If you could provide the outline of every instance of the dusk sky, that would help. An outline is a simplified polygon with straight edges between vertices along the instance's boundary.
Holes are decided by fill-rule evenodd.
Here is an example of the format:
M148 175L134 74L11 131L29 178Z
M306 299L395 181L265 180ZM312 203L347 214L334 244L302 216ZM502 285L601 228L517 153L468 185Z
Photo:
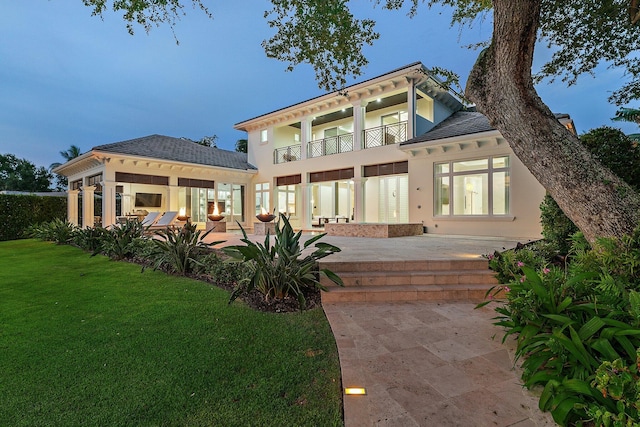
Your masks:
M134 36L128 35L121 15L108 11L102 19L91 16L91 10L79 0L0 0L0 154L10 153L44 167L63 160L58 152L76 144L85 152L94 146L155 134L197 139L215 134L219 137L218 147L232 150L236 140L247 136L232 127L236 123L322 94L308 65L302 65L293 72L285 72L286 64L266 57L260 43L273 34L263 15L271 3L263 0L224 2L210 2L213 21L187 3L185 16L175 26L178 46L168 24L154 29L148 34L139 26ZM450 69L460 74L464 83L478 53L464 46L490 38L491 20L476 24L472 29L449 28L450 9L432 10L422 7L415 18L409 19L404 11L388 11L373 7L374 2L359 0L353 10L358 18L374 18L382 38L365 51L370 62L363 75L350 83L356 83L417 61L428 67L438 66ZM567 88L562 82L538 84L539 94L554 112L571 114L580 133L604 125L620 127L627 133L638 132L638 125L611 122L617 108L606 101L610 93L619 87L624 76L620 70L608 70L604 66L597 70L596 77L582 76L575 87ZM546 49L539 49L536 64L541 64L550 55Z

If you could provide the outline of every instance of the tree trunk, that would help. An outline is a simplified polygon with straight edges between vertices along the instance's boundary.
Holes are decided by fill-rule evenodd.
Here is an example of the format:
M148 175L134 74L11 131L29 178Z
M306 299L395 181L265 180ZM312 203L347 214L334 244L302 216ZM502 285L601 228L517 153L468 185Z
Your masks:
M591 242L598 237L620 236L629 233L637 226L640 219L640 195L592 157L576 136L561 125L535 91L531 74L532 61L540 16L540 0L493 0L494 14L493 40L490 46L481 53L471 72L467 85L466 94L488 118L491 124L502 133L516 155L550 194L566 214Z

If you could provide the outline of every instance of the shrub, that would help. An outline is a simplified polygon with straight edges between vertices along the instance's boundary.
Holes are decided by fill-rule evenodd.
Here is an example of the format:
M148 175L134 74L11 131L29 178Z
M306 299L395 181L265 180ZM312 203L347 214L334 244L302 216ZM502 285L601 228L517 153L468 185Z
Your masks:
M101 227L88 227L83 229L79 228L74 231L71 241L74 245L86 251L92 252L99 251L105 236L109 231Z
M67 244L71 242L73 236L77 229L76 226L66 221L57 218L49 222L42 223L36 226L31 226L26 230L26 234L30 237L36 238L47 241L51 241L60 244Z
M136 220L128 220L124 223L105 230L100 246L94 251L93 255L100 253L104 254L115 260L130 259L136 254L139 247L145 239L144 234L145 228Z
M246 263L227 262L225 258L215 251L212 251L202 257L200 265L196 267L196 272L208 276L210 282L225 288L235 286L244 278L249 276L250 270Z
M304 308L305 304L304 289L315 289L326 290L319 280L319 273L324 274L335 283L342 286L342 280L334 273L327 269L318 271L317 261L341 250L337 247L326 243L316 243L326 234L320 234L308 240L300 248L300 237L302 232L294 233L293 229L285 215L281 214L275 228L275 244L271 245L269 232L266 237L263 244L253 242L248 239L245 231L241 226L245 246L238 245L226 247L222 250L235 260L246 262L251 270L249 276L241 281L231 295L230 303L243 293L256 289L264 295L265 299L277 298L281 299L291 296L297 298L300 308ZM302 251L314 243L316 249L302 258Z
M196 224L187 223L182 228L177 231L172 228L162 231L155 232L160 239L153 240L157 251L151 255L151 260L154 265L154 269L162 268L168 271L182 275L190 274L193 271L195 266L203 266L199 259L206 253L209 247L224 242L219 241L208 243L202 241L213 229L210 230L201 235L201 231L196 229Z
M540 205L541 215L542 233L545 239L550 242L557 251L561 254L567 254L571 246L571 236L579 231L572 221L567 217L552 197L547 194Z
M622 374L625 366L637 364L637 350L640 346L640 274L640 228L631 235L618 239L600 239L589 250L578 234L574 239L569 266L545 266L543 259L532 260L531 267L517 260L514 268L512 262L521 253L500 255L500 266L508 265L513 268L501 276L502 284L491 292L493 296L505 295L505 304L495 308L498 315L496 324L505 328L505 336L517 335L516 357L522 357L523 379L527 387L544 385L539 404L540 408L551 412L555 421L562 425L596 419L604 425L636 425L638 396L633 394L637 383L634 371L629 367L630 377ZM610 391L619 382L625 382L628 391L623 397ZM604 373L616 368L620 376L610 377L609 382L604 380ZM621 419L631 424L618 423Z
M64 197L44 197L32 195L10 195L0 194L0 225L0 241L13 240L28 237L27 229L32 226L57 219L65 220L67 212L67 199Z
M640 190L640 147L630 138L624 134L621 130L605 126L590 131L580 136L580 140L596 159L636 190ZM545 238L554 243L561 254L567 254L570 247L570 236L579 230L564 213L551 196L547 195L540 206L541 212L542 233Z

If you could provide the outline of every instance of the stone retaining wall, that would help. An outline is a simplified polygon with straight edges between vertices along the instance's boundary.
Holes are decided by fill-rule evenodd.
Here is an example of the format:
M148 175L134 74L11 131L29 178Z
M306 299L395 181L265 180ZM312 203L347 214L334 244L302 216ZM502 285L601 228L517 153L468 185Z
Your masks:
M423 234L423 223L396 224L376 223L327 223L324 227L326 233L331 236L360 237L386 238L419 235Z

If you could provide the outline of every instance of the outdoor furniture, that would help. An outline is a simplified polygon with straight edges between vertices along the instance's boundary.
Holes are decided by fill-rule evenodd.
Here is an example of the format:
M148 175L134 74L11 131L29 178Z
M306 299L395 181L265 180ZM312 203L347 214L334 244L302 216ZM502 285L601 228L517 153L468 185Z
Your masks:
M174 211L170 211L163 214L161 218L157 220L154 224L147 227L147 231L165 230L174 226L180 212Z
M313 224L313 227L323 227L325 223L326 224L331 223L338 223L340 222L349 223L349 218L347 217L319 217L318 220L318 224Z
M140 221L143 226L149 226L154 225L159 218L160 216L160 212L150 212Z

